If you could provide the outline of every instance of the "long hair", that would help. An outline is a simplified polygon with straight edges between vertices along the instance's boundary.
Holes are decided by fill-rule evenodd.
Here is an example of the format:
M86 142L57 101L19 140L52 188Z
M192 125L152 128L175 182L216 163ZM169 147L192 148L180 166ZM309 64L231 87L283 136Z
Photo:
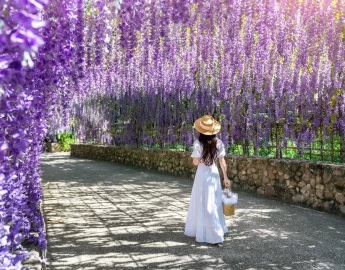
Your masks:
M202 149L201 162L208 166L212 165L215 162L217 158L217 140L216 135L208 135L200 134L199 136L199 140L202 145Z

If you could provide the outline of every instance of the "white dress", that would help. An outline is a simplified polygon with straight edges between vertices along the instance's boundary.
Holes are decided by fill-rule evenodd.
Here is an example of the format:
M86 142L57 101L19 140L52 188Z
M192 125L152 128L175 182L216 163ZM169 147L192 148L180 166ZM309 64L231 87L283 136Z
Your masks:
M186 223L185 230L185 235L192 237L196 237L196 242L204 242L213 244L224 242L224 234L228 231L225 220L222 207L222 190L218 168L215 162L211 166L207 166L201 163L198 166L193 185ZM191 157L200 158L202 153L202 145L197 139L194 143L194 148ZM218 153L217 157L225 157L225 151L224 144L218 139L217 147Z

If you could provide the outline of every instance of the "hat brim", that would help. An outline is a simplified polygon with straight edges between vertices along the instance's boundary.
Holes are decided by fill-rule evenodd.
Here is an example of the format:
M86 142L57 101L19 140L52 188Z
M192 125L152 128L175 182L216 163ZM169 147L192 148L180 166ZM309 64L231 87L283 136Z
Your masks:
M200 118L194 122L194 127L198 132L203 134L206 135L214 135L218 133L221 129L221 125L220 124L218 121L214 120L214 126L212 130L206 130L201 127L200 123L202 119Z

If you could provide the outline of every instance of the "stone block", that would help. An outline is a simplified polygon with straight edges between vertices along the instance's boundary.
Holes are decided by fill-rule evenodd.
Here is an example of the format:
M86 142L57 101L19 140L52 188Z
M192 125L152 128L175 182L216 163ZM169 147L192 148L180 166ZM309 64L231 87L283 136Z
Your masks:
M296 187L297 186L297 182L295 181L290 181L290 186L292 187Z
M308 199L306 203L306 204L309 208L313 203L314 202L313 199Z
M323 210L327 212L330 212L334 210L334 202L332 201L326 201L328 202L323 202L322 207Z
M309 167L310 171L314 173L316 175L321 175L323 170L323 166L325 165L318 163L309 162Z
M298 165L294 163L290 163L290 168L292 172L296 172L299 166Z
M296 194L296 190L292 188L289 188L287 191L287 192L290 196L291 197L295 195Z
M324 197L325 195L325 199L332 199L333 197L333 193L328 191L326 193L325 191Z
M305 200L304 196L301 194L296 194L292 197L292 201L295 203L303 203Z
M265 192L264 188L261 187L257 189L257 194L262 195L266 194L265 193Z
M303 181L298 183L298 187L302 188L306 186L307 184Z
M345 176L343 170L340 168L333 167L333 175L336 176L341 176L345 178Z
M316 201L312 203L311 207L315 209L320 208L320 202Z
M268 176L270 180L274 180L275 178L275 174L271 171L269 171L268 174Z
M233 180L235 183L239 183L240 181L240 180L237 176L236 177L235 176Z
M318 175L317 177L316 175L316 184L321 184L322 182L322 177Z
M324 190L324 185L318 184L317 186L316 184L316 189L319 190Z
M312 177L307 170L306 174L305 172L301 178L305 181L308 182L310 181Z
M335 183L334 183L337 187L344 188L345 188L345 177L335 177Z
M339 207L340 212L344 215L345 215L345 206L343 205Z
M279 176L278 175L278 179L280 183L283 183L285 180L283 175Z
M248 178L244 175L243 174L240 178L241 181L246 181L247 179Z
M266 186L265 189L265 195L270 196L276 196L276 194L275 189L271 186Z
M259 179L259 175L257 174L253 174L252 176L253 180L258 180Z
M304 186L300 191L305 197L309 197L310 191L307 186Z
M323 190L316 190L316 192L315 193L317 198L322 199L324 198L324 194Z
M341 204L343 205L345 201L345 197L344 194L340 193L336 193L335 196L335 200Z
M331 182L332 178L332 169L331 171L330 167L325 167L323 173L322 178L322 182L323 184L327 184Z
M240 187L241 186L237 183L234 183L233 186L234 189L239 189Z
M262 181L264 184L268 184L270 182L269 178L265 177L263 177Z
M257 187L261 187L262 186L262 182L260 180L256 180L258 181L255 181L255 186Z

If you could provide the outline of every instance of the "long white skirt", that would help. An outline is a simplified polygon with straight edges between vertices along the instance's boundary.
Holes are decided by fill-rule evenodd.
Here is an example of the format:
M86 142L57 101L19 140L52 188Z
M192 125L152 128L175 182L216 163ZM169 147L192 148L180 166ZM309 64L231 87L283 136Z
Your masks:
M228 231L225 220L222 207L222 190L218 168L215 163L211 166L207 166L203 164L199 164L196 173L192 190L185 228L185 235L192 237L196 237L196 242L204 242L213 244L224 242L224 234Z

